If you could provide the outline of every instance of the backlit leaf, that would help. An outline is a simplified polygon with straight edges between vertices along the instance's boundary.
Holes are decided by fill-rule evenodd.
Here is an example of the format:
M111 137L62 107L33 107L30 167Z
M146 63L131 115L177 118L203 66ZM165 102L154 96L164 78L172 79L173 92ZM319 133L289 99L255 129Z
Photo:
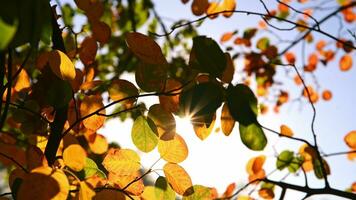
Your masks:
M345 143L352 149L355 149L356 151L356 131L350 131L344 138Z
M220 79L225 83L230 83L233 79L234 74L235 70L234 64L230 54L229 53L225 53L226 61L227 65Z
M229 136L231 133L234 127L235 123L235 121L231 115L229 110L227 104L225 103L222 108L221 115L221 128L223 133L227 136Z
M193 128L195 133L198 137L199 139L204 140L210 135L215 125L216 117L215 113L209 127L206 123L196 122L193 121Z
M79 184L80 187L78 195L79 200L85 200L92 199L95 195L95 191L86 184L85 182L81 181Z
M277 159L276 164L277 169L282 170L290 165L290 164L294 157L294 153L291 151L286 150L282 152L278 155Z
M209 1L207 0L193 0L191 7L192 13L197 16L199 16L203 14L204 14L207 9L209 5Z
M69 185L68 180L66 176L62 170L57 169L53 169L50 167L40 167L32 170L31 173L27 174L20 187L17 194L17 198L21 200L22 199L37 200L46 200L50 199L57 200L66 200L69 193Z
M259 124L255 123L251 123L251 124L246 126L240 123L239 127L240 135L242 141L248 148L252 150L259 151L263 150L267 144L267 139L262 129Z
M82 117L86 116L94 112L103 107L104 107L101 96L95 96L91 95L93 96L85 96L81 103L80 108L80 113ZM83 125L87 128L92 130L95 131L102 127L104 123L106 117L97 115L93 115L83 120ZM106 113L104 108L103 110L102 110L98 113L104 114Z
M114 173L118 175L130 175L134 173L138 170L139 170L141 166L140 163L140 158L138 154L134 151L129 149L110 149L104 159L102 163L106 170L110 172Z
M163 64L150 64L141 62L137 67L135 74L135 79L138 86L143 90L147 92L151 92L155 91L159 92L163 89L167 75L167 65Z
M186 190L192 186L192 182L190 177L188 173L182 167L177 164L171 163L166 163L163 168L163 169L165 176L172 187L174 191L181 195L183 195Z
M149 108L148 117L153 121L157 128L159 138L162 140L169 140L173 139L175 135L176 123L174 118L172 114L164 109L160 104L154 104Z
M200 185L193 185L193 186L187 189L183 195L183 200L210 200L216 198L214 191L213 192L212 188L207 187Z
M289 127L285 125L281 125L280 127L280 131L281 135L292 137L294 133L293 132Z
M133 182L135 180L139 177L140 177L140 173L141 172L137 171L130 175L118 175L113 173L109 173L108 178L109 182L122 189L132 182L132 184L124 190L126 191L130 194L136 195L140 195L144 190L144 186L142 178L137 181Z
M109 26L105 23L100 21L96 21L92 24L93 36L96 40L102 44L108 43L109 40L111 36L111 30Z
M158 177L155 183L154 192L155 198L158 200L174 200L176 196L176 195L172 188L171 187L168 183L165 177L161 176L159 177Z
M231 11L235 10L236 6L236 0L223 0L222 4L219 6L223 7L221 9L225 11ZM226 12L222 14L224 15L223 16L227 18L232 16L233 14L233 12Z
M131 51L140 59L144 62L150 64L156 64L160 65L168 63L167 62L158 44L151 38L147 36L137 32L131 32L126 35L126 42Z
M101 154L105 153L108 149L109 144L108 144L107 140L104 136L99 134L95 134L93 137L93 139L88 141L89 147L92 152L96 154Z
M167 78L164 92L175 90L175 91L171 93L177 93L177 95L172 95L168 96L162 95L159 96L159 100L162 107L167 111L174 113L178 111L179 107L179 99L180 95L181 89L179 89L182 85L179 81L172 79L168 79Z
M250 124L258 122L257 121L257 99L254 94L249 87L243 84L239 84L235 86L229 85L229 86L227 90L227 104L232 117L242 125L247 126Z
M86 179L91 177L95 175L98 175L99 177L106 178L106 177L105 173L100 170L97 165L92 159L88 158L86 158L85 166L84 167L82 171L78 173L81 175L81 178Z
M74 80L76 75L76 73L74 65L67 55L62 52L58 50L54 50L50 52L48 61L51 68L54 74L63 80Z
M339 67L341 71L347 71L351 69L353 64L352 58L351 55L347 54L343 56L340 59L339 63Z
M0 30L1 30L0 34L0 38L2 38L0 42L0 50L2 50L6 48L14 37L17 29L18 23L18 21L14 21L14 23L13 24L9 24L4 21L4 20L0 18Z
M149 152L153 150L156 146L158 142L157 131L157 129L153 121L149 118L146 119L144 116L139 116L134 122L131 133L131 137L133 142L138 149L144 152Z
M63 155L63 159L66 166L67 166L73 170L79 172L77 171L81 171L84 167L86 163L86 153L84 149L79 145L77 144L72 144L74 145L69 145L68 147L64 149Z
M115 101L125 98L138 95L138 91L136 87L130 82L126 80L118 79L113 79L108 89L109 95L112 100ZM128 99L124 101L120 102L122 104L128 107L129 107L135 102L136 98L131 98L133 99Z
M84 65L88 65L92 64L95 60L96 55L98 48L97 44L94 38L92 37L86 37L81 44L81 47L79 53L79 57L82 62Z
M210 74L211 76L216 77L221 77L227 65L225 64L227 63L226 58L223 52L218 44L212 39L205 36L198 36L194 38L193 39L193 44L192 51L197 59L191 61L194 68L196 68L202 72L205 72Z
M260 156L254 157L249 160L246 166L246 170L249 175L257 174L260 171L264 169L262 168L266 159L266 156L262 155Z
M158 145L158 151L163 159L167 161L168 162L175 163L179 163L183 161L187 158L188 154L188 148L184 140L180 135L176 134L172 140L165 141L163 140L159 140Z

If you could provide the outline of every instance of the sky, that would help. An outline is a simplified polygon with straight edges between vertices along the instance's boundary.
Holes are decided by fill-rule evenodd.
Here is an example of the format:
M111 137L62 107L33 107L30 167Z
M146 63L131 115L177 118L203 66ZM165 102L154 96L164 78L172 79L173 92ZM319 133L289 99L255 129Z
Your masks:
M193 179L193 184L199 184L216 187L221 194L229 183L235 182L240 186L244 185L247 181L245 166L250 157L263 154L267 156L265 167L267 173L275 167L274 151L271 146L276 146L276 151L280 152L287 148L298 152L301 143L275 137L272 133L266 132L269 142L264 152L254 152L249 150L241 143L237 123L231 135L227 137L220 133L212 133L206 140L202 141L196 137L189 122L177 118L177 132L184 137L189 149L189 157L181 164ZM349 72L339 72L338 63L334 62L326 68L319 66L315 74L322 89L330 89L333 93L333 98L330 102L319 101L316 105L317 115L315 125L320 149L325 153L339 152L349 150L342 139L350 131L356 129L356 120L354 116L356 112L356 94L353 87L356 83L356 75L355 64ZM259 117L259 121L265 126L278 131L281 124L285 124L292 128L296 137L304 138L312 142L312 134L310 128L312 116L311 106L305 101L301 103L289 103L283 106L279 114L270 113ZM234 14L230 19L220 17L214 20L206 20L198 29L199 33L213 38L218 41L224 32L255 26L260 18L252 16ZM356 165L343 156L327 157L331 170L329 178L332 186L342 190L350 186L356 179ZM197 19L191 14L190 3L184 5L178 0L155 0L156 9L168 27L173 22L183 18L188 19ZM108 120L105 126L99 132L107 136L109 140L118 142L124 148L136 149L131 140L131 133L132 120L120 123L118 119ZM238 0L236 9L243 10L263 11L259 0ZM160 156L155 149L152 153L141 153L142 164L148 168ZM331 20L320 28L331 33L336 33L337 20ZM297 178L290 174L284 181L296 183L303 185L304 181L303 177ZM322 182L315 179L313 174L308 175L310 183L315 187L322 186ZM301 91L290 82L286 82L286 88L290 87L291 93L295 95ZM285 171L274 173L271 177L278 181L288 173ZM293 199L304 196L299 193L289 192L286 199ZM288 39L293 39L289 32L278 32L278 34ZM279 70L276 79L285 80L283 70ZM326 15L328 11L315 13L315 17L319 18ZM134 76L125 74L121 78L134 81ZM158 98L149 98L141 101L157 103ZM296 54L300 54L301 49L300 45L292 49ZM165 162L161 160L153 169L160 169ZM242 63L237 61L234 67L241 67ZM307 75L306 79L307 84L313 81ZM323 199L335 199L335 197L324 196ZM315 38L323 38L321 35L315 34ZM276 2L269 0L265 2ZM320 199L313 197L309 199Z

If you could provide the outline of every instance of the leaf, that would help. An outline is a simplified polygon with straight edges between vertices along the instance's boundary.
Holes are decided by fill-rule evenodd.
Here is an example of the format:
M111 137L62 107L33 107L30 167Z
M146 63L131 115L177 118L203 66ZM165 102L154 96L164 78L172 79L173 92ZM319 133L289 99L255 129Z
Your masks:
M225 56L223 52L217 43L212 39L205 36L198 36L193 38L193 44L192 51L194 55L196 58L196 60L193 59L192 62L193 67L196 68L202 72L204 72L208 73L213 77L221 77L227 65L226 57Z
M47 160L45 156L41 150L37 147L33 145L31 145L27 147L26 152L26 157L27 169L30 170L34 169L38 167L44 166L48 166Z
M190 177L188 173L182 167L177 164L171 163L166 163L163 168L163 169L165 176L172 187L174 191L181 195L183 195L186 190L192 186L192 182Z
M322 166L320 161L318 160L320 159L315 159L313 160L314 172L315 176L319 179L323 179L324 177ZM330 169L328 164L323 158L323 163L326 174L327 175L331 174L330 173Z
M109 182L112 183L119 188L124 189L122 188L126 187L128 184L133 183L125 189L129 194L138 195L139 195L144 192L144 187L143 180L141 179L137 180L137 178L141 176L140 172L138 171L137 171L130 175L118 175L113 173L109 173L108 178ZM133 181L136 180L138 181Z
M182 85L180 82L174 79L167 79L166 82L165 88L164 92L168 92L173 90L177 90L171 93L177 93L177 95L168 95L170 96L161 95L159 96L159 100L160 104L165 110L169 112L176 113L179 109L179 101L181 89Z
M339 67L341 71L347 71L351 69L353 64L352 58L349 54L345 54L345 55L341 57L339 63Z
M193 87L183 91L180 97L180 109L183 114L190 117L193 123L198 123L200 126L203 123L207 124L208 127L212 121L217 108L219 108L223 100L223 91L220 85L212 82L206 82L193 86Z
M0 36L1 40L0 41L0 50L2 50L6 48L10 43L14 37L17 29L18 27L18 22L17 20L10 24L5 21L0 17L0 31L1 29Z
M131 32L126 35L126 42L130 50L140 59L144 62L150 64L155 65L163 65L167 63L167 62L158 44L151 38L147 36L137 32Z
M109 145L106 138L102 135L100 134L96 134L92 137L93 139L88 142L89 147L91 151L95 154L104 154L108 149Z
M120 100L124 98L135 96L137 96L139 93L137 88L130 82L126 80L118 79L113 79L108 89L109 94L110 98L114 101ZM128 108L132 106L132 105L136 100L136 98L132 98L121 102L120 103L124 105Z
M258 173L258 172L263 170L263 168L262 168L266 159L266 156L262 155L259 156L255 157L254 157L249 160L246 166L246 170L249 175L253 175Z
M221 36L220 41L222 43L229 41L236 33L237 32L227 32L225 33Z
M233 118L241 124L239 125L247 126L253 123L257 123L257 99L254 94L249 87L243 84L238 84L235 86L230 85L227 89L227 104L230 112Z
M74 80L76 75L76 71L74 65L67 55L62 52L58 50L54 50L50 52L48 61L51 68L54 74L58 77L63 80Z
M157 128L158 135L161 140L171 140L175 137L176 123L173 115L169 112L165 110L164 109L160 104L154 104L149 108L148 117L153 121Z
M94 38L92 37L86 37L81 44L81 46L79 52L79 57L82 62L84 65L88 65L92 64L95 60L96 55L98 48L97 44Z
M110 149L104 159L102 163L106 170L110 172L114 173L118 175L130 175L134 173L138 170L139 170L141 166L140 163L140 158L138 154L134 151L129 149Z
M163 140L159 140L158 145L158 151L163 159L167 161L168 162L175 163L179 163L183 161L187 158L188 154L188 148L184 140L180 135L176 134L172 140L165 141Z
M208 127L206 123L193 122L193 128L195 133L198 137L199 139L204 140L210 135L215 125L216 117L215 113L209 126Z
M261 38L257 41L256 47L262 51L264 51L269 47L270 43L269 38L265 37Z
M235 69L233 61L230 54L229 53L225 53L225 54L227 65L220 79L222 79L220 80L225 83L229 83L233 80L234 72L235 74Z
M87 158L85 150L79 145L77 144L73 144L64 149L63 156L64 164L73 170L78 172L81 171L84 167L86 163L86 158Z
M125 194L119 191L113 190L102 190L99 192L97 192L93 199L94 200L125 200L126 198L125 199Z
M156 188L153 186L145 186L144 190L140 197L141 199L142 200L159 200L157 196L156 198ZM169 198L168 200L170 200Z
M68 180L66 176L62 170L57 169L53 169L50 167L40 167L32 170L31 173L27 174L21 184L17 194L17 199L27 199L46 200L50 199L57 200L66 200L69 193L69 185Z
M111 35L111 29L106 23L99 21L95 21L92 25L93 36L96 40L102 44L105 44L109 42Z
M332 99L332 92L329 90L325 90L322 92L322 96L323 100L328 101Z
M222 197L230 197L232 195L236 188L236 183L230 183L226 188L224 193L223 193Z
M156 180L154 190L154 194L156 199L159 200L174 200L176 196L176 195L172 188L171 187L168 183L165 177L161 176L159 176Z
M193 185L193 186L187 189L183 195L183 200L208 200L215 199L216 197L214 192L211 188L200 185Z
M97 165L92 159L88 158L86 158L85 166L84 166L83 170L79 172L79 174L82 179L86 179L91 177L95 175L97 175L102 178L106 178L106 176L104 172L99 169Z
M231 115L227 104L225 102L222 108L221 115L221 128L223 133L227 136L229 136L231 133L235 125L235 121Z
M152 151L156 146L158 142L157 133L157 129L153 121L149 118L146 119L144 116L140 116L134 121L131 133L131 137L133 142L138 149L146 153Z
M163 64L150 64L141 62L137 67L136 70L135 75L135 79L138 86L143 90L147 92L154 92L152 91L160 92L163 88L164 85L167 78L167 65Z
M275 195L274 194L273 190L268 188L261 188L258 192L259 196L264 199L273 199Z
M303 158L301 157L293 157L293 158L288 167L289 172L294 173L295 173L299 170L303 163Z
M221 9L225 11L234 11L236 7L236 0L223 0L222 4L219 6L223 7ZM231 17L232 16L234 12L226 12L222 14L224 15L223 16L227 18Z
M82 101L80 105L80 113L82 117L84 117L95 112L99 109L103 108L104 106L101 96L97 95L98 96L85 96ZM97 115L93 115L83 120L83 125L87 128L91 130L95 131L102 127L104 123L106 117ZM106 114L105 109L104 109L99 112L101 114Z
M246 126L242 124L239 124L239 126L240 136L243 143L245 145L250 149L256 151L260 151L264 149L267 144L267 139L262 129L259 124L255 123L251 123L250 125Z
M191 7L192 13L197 16L203 15L207 9L209 5L209 1L207 0L193 0Z
M292 130L286 125L281 125L280 127L280 131L281 135L286 136L292 137L294 134Z
M88 186L85 182L81 181L80 180L79 185L80 187L78 195L79 199L80 200L85 200L92 199L95 195L95 191Z
M291 151L286 150L282 152L278 155L277 159L276 164L277 169L282 170L290 165L290 164L294 157L294 153Z
M345 143L352 149L356 150L356 131L352 130L354 131L350 131L344 138Z

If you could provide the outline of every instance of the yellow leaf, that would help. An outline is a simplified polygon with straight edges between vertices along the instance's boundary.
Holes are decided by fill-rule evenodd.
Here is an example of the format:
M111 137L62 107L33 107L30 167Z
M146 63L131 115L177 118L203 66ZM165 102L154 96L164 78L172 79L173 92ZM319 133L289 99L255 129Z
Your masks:
M221 119L221 128L223 133L227 136L229 136L231 133L234 127L235 123L235 121L231 115L227 105L225 102L222 108Z
M95 195L95 191L87 185L88 184L82 181L78 184L80 184L79 195L78 193L79 199L80 200L87 200L92 199Z
M106 170L110 172L114 173L117 175L130 175L134 173L138 170L139 170L141 166L140 163L140 158L138 154L134 151L129 149L110 149L107 154L102 163Z
M165 176L166 176L167 180L170 184L175 192L179 193L177 194L183 195L186 190L192 186L192 182L190 177L188 173L182 167L177 164L171 163L166 163L163 168Z
M222 8L221 9L225 11L231 11L235 10L236 6L236 0L223 0L222 4L221 5ZM231 17L233 13L234 12L226 12L222 14L224 15L223 16L227 18Z
M50 52L49 59L48 61L51 69L52 69L53 73L61 79L64 80L74 80L76 75L76 73L74 65L67 55L62 52L58 50L54 50Z
M105 153L108 149L109 144L104 136L99 134L95 134L94 136L93 134L93 140L89 140L88 142L90 150L94 153L97 154L101 154Z
M146 186L144 189L144 190L140 197L141 197L142 200L160 200L156 197L155 188L154 186Z
M158 136L159 136L161 140L169 140L173 139L175 134L176 124L175 120L172 114L164 109L160 104L154 104L149 108L148 117L153 121L157 128Z
M103 107L104 107L101 96L97 95L98 96L85 96L81 103L80 108L80 113L82 117L86 116L94 112ZM83 125L87 128L92 130L95 131L102 127L104 123L105 119L105 116L94 115L90 117L83 120ZM104 114L106 113L104 108L103 110L102 110L98 113Z
M163 54L159 45L151 38L143 34L136 32L132 32L127 34L126 38L126 42L130 50L140 59L144 62L151 64L166 64L167 62Z
M108 178L109 182L122 189L132 182L133 182L131 185L124 190L128 192L129 193L135 195L139 195L143 192L144 188L143 180L141 179L134 182L133 181L137 178L141 176L140 175L139 171L137 171L130 175L118 175L113 173L109 173Z
M63 158L65 165L75 171L80 171L84 168L86 161L86 153L85 151L80 145L76 144L72 144L65 148L63 154Z
M163 159L169 162L175 163L179 163L183 161L187 158L188 154L188 148L184 140L180 135L176 134L172 140L165 141L161 140L159 140L158 145L158 150L160 154Z
M14 85L15 92L16 91L18 92L24 89L26 89L30 87L31 85L30 79L27 73L24 69L22 69L19 74Z
M294 134L292 130L286 125L281 125L280 127L280 131L281 135L286 136L292 137Z
M133 96L137 96L139 93L138 94L138 89L130 82L126 80L118 79L116 79L112 81L108 89L109 94L110 98L114 101L121 100L121 99ZM128 99L121 102L120 103L128 108L131 107L136 100L138 98L130 98L132 99Z
M200 124L196 123L193 122L193 128L195 132L195 134L200 138L198 139L204 140L210 135L214 127L215 123L215 116L216 118L215 114L213 120L211 123L209 127L207 127L205 123Z
M47 167L39 167L31 171L31 173L27 174L20 186L17 195L17 199L22 200L46 200L50 199L55 200L66 200L69 192L69 185L68 180L66 176L62 170L54 169Z
M344 138L345 143L351 148L355 150L356 150L356 131L350 131Z

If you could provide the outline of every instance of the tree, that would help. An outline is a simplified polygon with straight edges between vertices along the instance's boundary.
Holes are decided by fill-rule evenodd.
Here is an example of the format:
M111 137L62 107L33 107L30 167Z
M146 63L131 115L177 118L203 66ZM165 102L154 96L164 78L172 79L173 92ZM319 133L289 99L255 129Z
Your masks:
M305 193L305 198L315 195L328 194L356 200L356 182L347 191L331 187L327 176L331 173L327 157L347 154L351 161L356 157L356 131L351 131L343 138L351 150L326 154L321 151L314 126L319 95L326 101L332 98L331 90L323 91L307 82L305 77L310 76L317 84L316 68L321 65L328 66L337 58L341 71L348 71L352 66L356 39L353 25L356 20L355 1L345 0L315 2L278 0L272 2L258 1L265 8L264 12L239 10L235 0L225 0L217 2L205 0L193 0L190 5L193 14L201 17L194 20L180 20L168 28L151 0L104 1L98 0L80 0L62 5L58 1L52 5L44 0L1 2L0 11L0 91L2 98L0 118L0 163L8 168L10 192L1 194L1 198L11 196L15 199L126 199L175 199L178 194L184 199L253 199L241 193L253 185L250 195L258 194L262 198L271 199L278 195L281 200L290 189ZM202 140L206 139L217 125L227 137L231 134L235 126L246 148L260 152L269 144L267 134L274 134L289 141L300 141L300 150L288 149L276 153L274 172L283 170L304 178L305 185L271 179L263 166L267 158L264 154L250 159L246 166L250 181L238 189L234 183L228 186L224 194L218 194L216 189L201 185L193 185L190 176L179 164L188 157L188 147L184 138L175 132L176 124L174 116L189 116L196 135ZM276 112L290 101L290 85L282 85L276 79L277 68L282 68L287 74L285 79L295 81L295 87L302 91L296 99L312 107L313 115L311 123L312 141L295 136L292 130L286 125L280 126L280 131L272 130L259 122L258 117L272 108ZM158 161L166 162L162 173L153 167L146 169L141 167L139 154L135 150L122 148L117 144L109 144L104 136L97 133L107 118L134 119L131 135L133 142L139 151L148 153L157 148L161 156ZM222 35L220 44L208 36L199 35L196 25L222 16L227 18L237 14L261 17L259 24L245 30L229 31ZM341 29L336 36L321 26L332 18L338 18ZM307 174L312 172L316 178L323 180L325 186L316 188L309 184ZM140 99L149 96L158 96L159 100L148 108ZM296 38L289 37L286 46L278 34L283 31L295 34ZM235 71L234 62L239 59L245 59L243 71ZM126 72L135 73L135 83L119 77ZM312 12L325 9L323 17L315 18ZM152 172L161 175L153 183L148 177ZM314 34L322 35L324 39L314 42ZM302 53L292 50L302 42ZM306 45L314 51L307 55ZM220 126L216 124L218 112L220 116ZM232 79L237 76L241 77L238 83ZM114 111L109 113L105 110L115 107Z

